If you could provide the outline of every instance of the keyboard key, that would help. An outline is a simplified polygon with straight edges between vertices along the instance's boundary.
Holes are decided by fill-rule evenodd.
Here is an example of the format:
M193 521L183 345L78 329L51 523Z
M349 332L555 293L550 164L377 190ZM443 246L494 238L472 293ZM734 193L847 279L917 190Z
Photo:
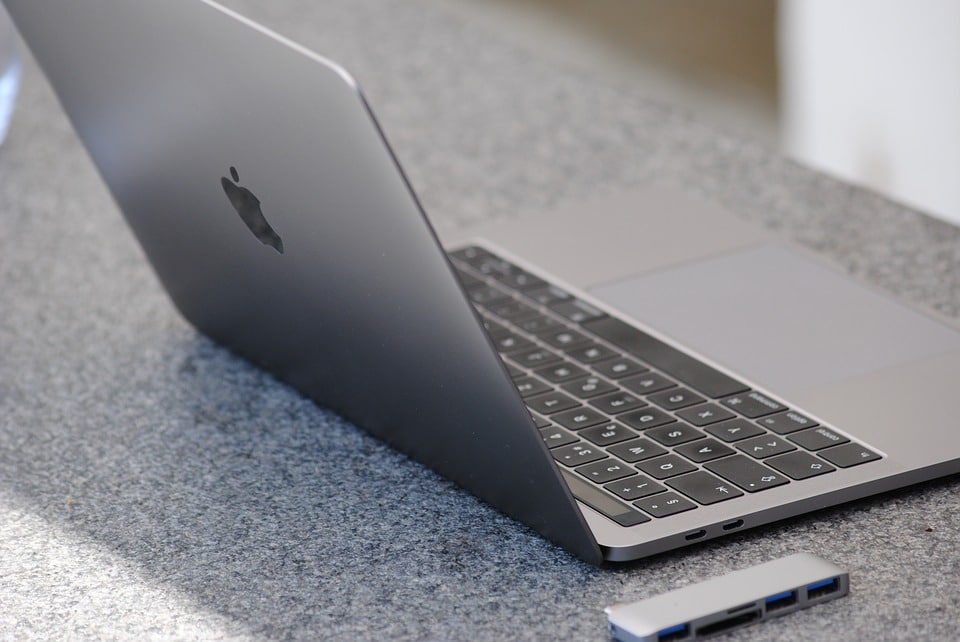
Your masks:
M705 434L688 425L681 423L674 423L646 430L644 436L652 439L666 446L673 446L704 438Z
M636 467L645 473L655 478L660 480L697 470L696 466L674 454L668 454L663 456L643 461L637 464Z
M696 426L701 427L727 420L736 417L733 413L713 403L706 404L684 409L676 413L678 416Z
M713 439L706 439L684 444L675 448L675 451L694 462L701 463L729 455L734 453L735 451L727 446Z
M541 315L524 319L518 319L513 321L520 329L531 334L538 335L541 333L546 332L559 327L566 327L558 322L545 316Z
M662 492L666 490L664 486L654 481L643 475L638 475L605 485L604 488L614 493L623 499L630 501L635 500Z
M667 450L656 444L643 438L633 440L608 447L609 452L629 463L633 463L666 454Z
M481 316L483 327L492 338L506 334L511 334L511 331L509 330L503 325L487 316Z
M551 304L550 307L553 311L575 323L583 323L589 320L603 318L605 314L593 306L583 301L576 299L571 299L566 301L558 302Z
M797 451L767 459L765 463L796 480L800 480L832 472L836 470L833 466L810 454L802 451Z
M507 274L497 273L492 274L493 277L508 287L517 290L523 290L540 287L544 286L546 282L542 279L520 269Z
M616 414L648 405L638 398L626 392L619 391L591 400L589 403L598 409L609 414Z
M797 448L782 438L767 434L742 441L735 446L742 451L757 459L760 459L796 450Z
M847 468L882 458L880 455L856 443L849 443L818 452L819 456L842 468Z
M712 398L724 397L749 390L747 386L667 344L617 319L606 317L583 323L584 328L626 351L646 363L650 364L683 382L691 388Z
M536 371L536 374L553 383L560 383L581 377L587 374L585 370L569 362L561 362Z
M851 440L825 427L821 426L790 434L789 439L795 443L808 450L814 451L846 443Z
M638 436L635 432L615 422L608 423L587 428L579 432L579 436L599 446L606 446L618 443L632 439Z
M612 379L617 379L647 371L647 368L634 360L624 357L615 357L615 358L592 364L592 368L600 374Z
M493 255L470 261L470 265L477 271L488 276L503 276L511 274L520 270L518 268L507 261Z
M630 426L640 430L645 430L677 421L672 416L664 412L654 408L645 408L633 411L618 416L618 419Z
M732 482L741 488L752 493L789 483L788 479L782 474L767 467L762 464L743 455L736 455L703 464L706 469Z
M558 327L549 330L538 335L540 339L552 346L559 349L565 349L591 342L587 337L578 331L562 327Z
M546 285L548 286L533 289L523 292L523 295L533 300L537 303L544 306L548 306L554 303L562 301L568 300L572 297L567 292L553 285Z
M648 396L648 400L661 407L668 410L675 410L701 403L706 400L703 397L684 388L679 388Z
M511 354L510 358L515 362L521 366L529 368L537 368L561 361L561 358L550 350L543 348L534 348L534 349Z
M596 343L588 345L574 347L564 351L567 355L584 364L589 364L612 357L615 353L608 348Z
M739 418L704 428L706 432L728 443L737 441L751 437L764 434L764 431L755 425L743 419Z
M744 494L731 484L703 471L698 471L693 473L674 478L667 481L667 485L702 504L709 505L737 497Z
M551 390L550 386L537 379L529 377L523 377L514 381L515 385L523 398L539 394Z
M528 407L526 408L530 413L532 417L537 428L545 428L551 426L551 422L547 419L535 413Z
M767 397L756 391L751 391L745 394L735 395L722 400L721 403L728 407L745 416L754 419L766 415L782 411L787 409L783 405Z
M615 500L602 491L581 478L561 469L561 474L574 497L578 500L621 525L627 527L650 521L650 519L638 511Z
M627 389L640 394L648 394L675 387L676 383L656 373L647 373L637 376L631 377L620 382Z
M478 278L465 270L458 268L457 271L457 275L458 279L466 290L482 287L486 285L486 282Z
M579 407L574 409L558 413L551 416L552 421L571 430L577 430L609 421L605 416L590 408Z
M575 468L576 472L597 484L602 484L634 475L637 472L627 465L614 459L607 459Z
M778 434L784 435L807 428L817 426L817 423L801 414L793 411L784 412L764 417L757 422L766 428Z
M510 299L503 301L495 301L485 305L486 309L498 317L508 320L515 320L540 315L537 311L526 304L516 300Z
M567 445L578 441L577 437L561 428L553 426L545 428L540 431L542 437L548 448L554 448Z
M514 334L510 333L508 334L502 334L492 339L495 347L500 354L508 354L519 351L532 349L536 347L533 342Z
M603 459L607 457L601 450L594 446L581 442L574 444L564 446L551 450L551 453L557 461L567 466L573 467Z
M477 246L472 245L450 252L449 251L449 256L458 260L469 263L472 261L479 260L491 256L489 252Z
M580 405L574 400L561 392L553 391L548 393L528 398L525 401L530 408L536 411L546 415L570 409Z
M476 304L485 306L492 303L509 300L507 294L499 289L485 284L483 287L475 288L469 292L470 299Z
M511 378L516 379L521 378L527 376L525 371L522 370L514 364L504 361L504 364Z
M634 505L655 517L660 518L666 517L693 509L697 507L693 502L673 492L667 492L639 500L634 502Z
M597 377L588 377L563 384L561 387L566 391L580 399L588 399L614 391L617 388Z

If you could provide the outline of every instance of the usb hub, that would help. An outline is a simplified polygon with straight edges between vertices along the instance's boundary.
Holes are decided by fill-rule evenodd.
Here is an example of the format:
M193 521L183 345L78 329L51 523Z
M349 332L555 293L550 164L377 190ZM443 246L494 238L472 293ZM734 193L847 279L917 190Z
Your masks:
M611 636L618 642L689 642L733 630L846 595L849 589L849 575L835 565L811 554L797 554L695 584L631 604L620 604L606 608Z

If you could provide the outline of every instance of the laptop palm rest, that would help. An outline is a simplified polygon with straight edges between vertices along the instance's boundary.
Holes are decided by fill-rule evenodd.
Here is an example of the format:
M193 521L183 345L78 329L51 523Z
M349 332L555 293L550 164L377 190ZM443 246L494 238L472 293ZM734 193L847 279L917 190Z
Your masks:
M762 245L649 273L590 288L593 296L656 329L691 349L778 394L790 396L903 363L910 362L960 348L959 332L869 289L787 247L775 244Z

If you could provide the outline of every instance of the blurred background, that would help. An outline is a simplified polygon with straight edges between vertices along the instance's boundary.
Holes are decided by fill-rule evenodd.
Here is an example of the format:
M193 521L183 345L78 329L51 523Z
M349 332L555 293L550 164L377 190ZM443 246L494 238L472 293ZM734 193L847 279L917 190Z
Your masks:
M798 162L877 191L905 204L960 225L960 3L956 0L590 0L447 0L440 4L512 40L588 73L609 76L660 101L680 106L699 119L778 149Z

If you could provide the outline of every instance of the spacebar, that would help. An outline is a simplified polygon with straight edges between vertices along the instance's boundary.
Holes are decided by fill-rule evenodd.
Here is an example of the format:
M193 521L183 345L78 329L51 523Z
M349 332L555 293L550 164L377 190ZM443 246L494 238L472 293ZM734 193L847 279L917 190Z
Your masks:
M612 317L607 317L583 323L584 328L646 362L672 376L694 389L712 398L717 398L748 390L748 386L687 355L642 331Z

